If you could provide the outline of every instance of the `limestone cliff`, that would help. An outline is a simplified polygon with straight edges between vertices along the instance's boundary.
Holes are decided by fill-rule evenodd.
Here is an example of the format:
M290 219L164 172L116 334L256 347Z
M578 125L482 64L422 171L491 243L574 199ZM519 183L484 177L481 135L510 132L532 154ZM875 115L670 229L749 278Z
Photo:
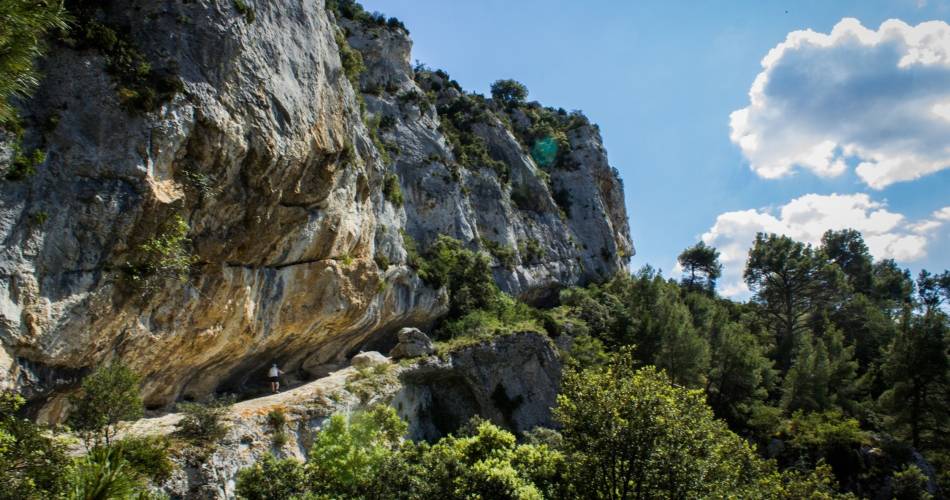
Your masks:
M596 128L580 115L554 112L537 106L507 107L465 93L443 73L410 67L410 40L403 28L335 15L320 0L235 2L221 0L101 1L70 2L81 13L78 31L56 41L40 66L45 76L35 96L19 105L25 129L20 140L6 133L0 141L0 167L8 176L0 184L0 342L0 387L20 389L46 418L60 416L64 394L89 367L118 358L144 374L144 397L151 408L241 385L275 359L301 380L328 372L364 344L402 326L428 324L446 312L446 294L421 281L408 262L441 233L495 255L494 277L503 290L527 300L542 301L559 287L601 279L622 268L632 252L619 178L609 166ZM531 145L541 119L563 124L555 163L539 160ZM46 153L33 175L11 175L18 149ZM361 53L364 69L354 76L354 49Z

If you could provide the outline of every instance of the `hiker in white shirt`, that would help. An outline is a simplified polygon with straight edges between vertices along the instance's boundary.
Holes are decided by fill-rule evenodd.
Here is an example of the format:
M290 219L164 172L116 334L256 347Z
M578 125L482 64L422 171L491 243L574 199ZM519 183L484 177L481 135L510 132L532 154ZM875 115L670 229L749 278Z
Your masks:
M271 389L273 393L277 393L279 390L279 378L284 372L278 368L277 363L273 363L271 367L268 372L268 376L271 385Z

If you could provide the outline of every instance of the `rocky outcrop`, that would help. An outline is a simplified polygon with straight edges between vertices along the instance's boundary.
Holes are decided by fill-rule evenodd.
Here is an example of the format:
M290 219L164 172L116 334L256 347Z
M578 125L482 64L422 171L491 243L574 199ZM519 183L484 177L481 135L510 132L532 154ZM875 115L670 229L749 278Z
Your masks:
M0 182L0 386L20 390L48 421L62 417L64 395L90 367L118 358L143 374L146 405L154 408L263 380L266 368L275 360L292 378L307 379L327 373L369 341L404 327L426 325L446 312L446 293L426 285L408 265L407 239L421 251L441 233L496 254L495 279L504 290L528 300L542 300L559 287L600 279L622 268L631 251L619 179L609 167L596 128L588 124L569 130L571 169L540 168L507 124L519 121L513 112L496 109L472 127L493 160L505 166L504 176L475 162L461 163L439 110L463 95L450 84L433 91L438 75L422 80L409 64L411 42L403 30L335 18L320 0L251 2L254 18L239 13L231 2L96 1L94 20L116 32L147 59L147 68L172 76L174 91L152 108L138 109L106 50L87 44L57 42L41 66L45 76L35 96L22 104L24 150L42 149L47 156L34 176ZM341 58L340 28L367 66L360 78L361 95L352 88ZM0 139L0 168L10 169L13 138ZM393 180L403 201L392 195Z
M562 365L556 349L549 338L535 333L523 333L499 337L491 341L472 345L455 351L443 358L430 358L401 375L402 387L391 403L409 424L409 438L416 440L434 440L453 432L476 415L519 434L539 426L553 427L552 411L560 384Z
M389 356L394 359L413 358L427 356L435 352L434 344L428 336L420 330L416 328L407 327L400 330L397 334L397 344L390 352Z
M430 356L410 365L387 364L387 370L361 370L355 366L341 369L323 378L280 393L233 404L223 420L228 429L222 440L209 449L198 449L178 441L170 448L176 469L168 481L154 486L174 498L200 498L217 499L234 498L237 472L252 465L265 454L306 460L315 435L332 414L360 411L376 404L390 404L408 421L411 439L435 439L478 415L516 432L528 431L539 425L551 426L551 411L560 375L561 364L557 353L547 338L532 332L501 337L494 340L461 348L441 358ZM172 436L182 415L173 413L159 417L143 419L120 427L120 436ZM271 419L271 415L278 412L283 419ZM373 387L371 392L363 392L360 387ZM278 430L274 420L285 422Z

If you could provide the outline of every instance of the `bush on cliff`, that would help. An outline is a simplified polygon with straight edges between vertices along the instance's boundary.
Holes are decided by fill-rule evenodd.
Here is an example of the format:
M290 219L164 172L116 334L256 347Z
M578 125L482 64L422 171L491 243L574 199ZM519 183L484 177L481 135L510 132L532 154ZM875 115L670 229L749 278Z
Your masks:
M223 419L228 410L235 400L230 397L212 397L205 403L179 403L179 409L183 414L182 418L176 426L179 435L197 445L209 445L221 439L227 432L228 428Z

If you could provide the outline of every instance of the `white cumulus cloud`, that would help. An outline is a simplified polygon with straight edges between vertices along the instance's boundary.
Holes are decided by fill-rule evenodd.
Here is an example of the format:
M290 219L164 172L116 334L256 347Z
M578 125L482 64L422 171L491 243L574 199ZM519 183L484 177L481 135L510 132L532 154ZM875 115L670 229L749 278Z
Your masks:
M784 234L796 240L817 245L825 231L852 228L861 232L871 254L877 259L890 258L904 262L918 260L926 255L927 245L944 224L950 223L950 206L937 210L929 218L910 222L904 215L889 211L884 203L874 201L866 193L842 195L838 194L824 195L808 194L792 200L781 207L727 212L719 215L713 225L702 237L704 243L717 247L724 268L719 291L726 296L740 297L749 294L742 277L748 252L757 232Z
M856 173L871 188L880 189L897 182L912 180L950 167L950 25L942 21L932 21L911 26L899 20L887 20L875 31L864 27L857 19L847 18L840 21L828 35L808 30L789 33L785 41L773 48L762 61L763 70L751 84L749 105L730 114L731 140L738 145L756 173L765 178L780 178L802 168L824 177L838 176L847 170L849 160L857 164Z

